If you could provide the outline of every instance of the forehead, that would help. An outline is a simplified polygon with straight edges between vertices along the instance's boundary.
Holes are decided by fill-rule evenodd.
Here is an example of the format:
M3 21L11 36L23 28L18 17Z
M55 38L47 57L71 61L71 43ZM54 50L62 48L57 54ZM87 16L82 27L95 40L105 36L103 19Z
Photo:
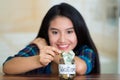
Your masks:
M72 22L69 18L62 16L56 16L55 18L51 20L50 25L49 27L52 28L50 27L55 28L68 28L73 27L73 23Z

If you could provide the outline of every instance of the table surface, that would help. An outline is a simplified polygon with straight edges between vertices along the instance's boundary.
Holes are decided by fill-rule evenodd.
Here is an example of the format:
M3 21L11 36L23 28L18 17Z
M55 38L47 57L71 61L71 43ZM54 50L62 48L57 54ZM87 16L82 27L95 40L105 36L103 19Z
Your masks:
M8 75L0 74L0 80L59 80L59 79L58 75ZM73 79L75 80L120 80L120 74L101 74L99 75L91 75L77 76Z

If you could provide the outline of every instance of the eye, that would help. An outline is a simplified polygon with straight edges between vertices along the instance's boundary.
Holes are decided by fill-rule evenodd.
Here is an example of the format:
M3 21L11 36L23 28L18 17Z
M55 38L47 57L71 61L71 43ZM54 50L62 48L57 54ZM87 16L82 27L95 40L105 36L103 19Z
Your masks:
M73 33L73 30L70 30L66 32L69 34Z
M59 33L56 31L52 31L52 35L53 34L55 35Z

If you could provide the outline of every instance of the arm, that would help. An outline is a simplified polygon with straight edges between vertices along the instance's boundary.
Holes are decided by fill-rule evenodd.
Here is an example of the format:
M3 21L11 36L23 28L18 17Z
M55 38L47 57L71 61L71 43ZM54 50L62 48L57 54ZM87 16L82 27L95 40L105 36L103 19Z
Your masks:
M85 74L87 67L87 66L84 60L83 60L77 56L74 57L74 58L76 66L76 72L78 75L82 75ZM58 55L54 58L54 62L58 64L59 64L59 61L60 55Z
M80 58L76 56L75 56L74 60L75 58L76 69L76 73L79 75L84 75L85 74L87 69L87 65L86 65L85 61Z
M79 75L89 74L92 70L94 68L95 64L94 61L95 63L95 56L96 56L93 50L89 48L86 46L85 46L81 49L79 49L81 50L77 52L79 52L77 57L76 55L74 58L76 66L76 73ZM56 56L54 60L55 63L59 64L59 56Z
M36 39L31 43L33 43L37 45L37 48L41 49L39 50L41 51L37 52L37 49L33 47L29 46L22 50L16 55L15 56L15 57L5 62L3 66L3 72L7 74L21 74L32 70L46 66L52 61L58 51L56 48L49 46L47 46L44 39L38 38Z
M31 70L42 67L44 66L40 64L40 58L38 54L39 54L39 48L40 47L46 45L45 40L40 38L38 38L36 39L31 42L33 44L37 44L35 45L31 45L31 44L26 47L13 57L11 58L12 57L8 57L12 59L9 60L8 58L7 61L4 63L3 68L3 72L7 74L19 74L24 73ZM40 46L38 47L36 46Z
M7 74L21 74L26 72L37 68L42 67L42 66L39 62L39 56L34 56L30 57L18 57L12 58L12 59L7 61L4 65L3 68L3 72Z

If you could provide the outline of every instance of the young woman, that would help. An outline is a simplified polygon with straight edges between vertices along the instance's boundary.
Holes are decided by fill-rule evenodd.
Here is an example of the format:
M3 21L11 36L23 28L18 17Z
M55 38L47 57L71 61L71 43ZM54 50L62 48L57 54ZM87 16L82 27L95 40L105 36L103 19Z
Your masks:
M96 48L93 42L88 30L85 22L83 18L79 12L73 7L70 5L66 3L61 3L61 4L53 6L47 13L44 18L40 27L39 33L38 33L37 37L33 41L17 54L14 56L10 56L5 62L3 66L3 72L7 74L33 74L54 74L58 73L58 69L57 65L59 64L59 54L62 52L60 51L65 51L67 52L71 50L73 50L75 53L75 58L74 56L76 67L76 72L78 75L89 74L99 74L100 72L100 66L98 53Z

